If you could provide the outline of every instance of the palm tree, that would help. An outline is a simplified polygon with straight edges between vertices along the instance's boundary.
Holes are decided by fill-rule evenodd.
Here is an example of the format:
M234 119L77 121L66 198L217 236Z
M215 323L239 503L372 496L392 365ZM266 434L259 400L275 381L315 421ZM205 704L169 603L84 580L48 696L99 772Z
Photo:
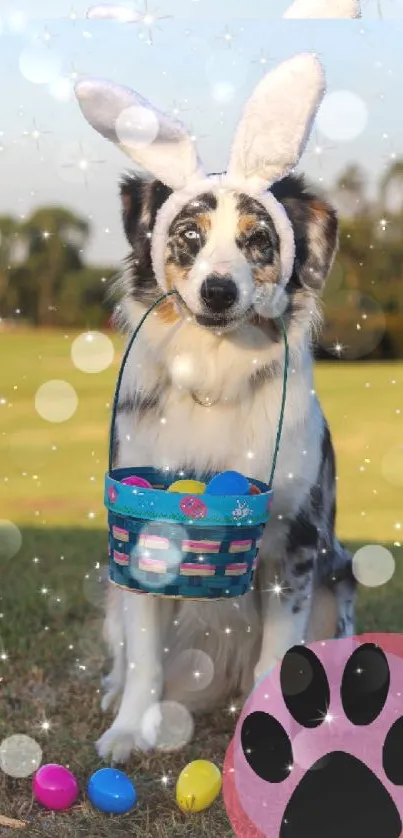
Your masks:
M18 247L21 242L20 225L16 218L10 216L0 216L0 312L7 313L7 301L9 290L11 271L15 262L18 257Z
M45 207L35 211L20 228L26 247L26 258L23 271L19 275L21 288L34 304L33 318L36 324L44 325L53 323L58 294L62 286L64 277L69 273L80 270L83 266L83 250L89 235L89 224L69 210L59 207Z

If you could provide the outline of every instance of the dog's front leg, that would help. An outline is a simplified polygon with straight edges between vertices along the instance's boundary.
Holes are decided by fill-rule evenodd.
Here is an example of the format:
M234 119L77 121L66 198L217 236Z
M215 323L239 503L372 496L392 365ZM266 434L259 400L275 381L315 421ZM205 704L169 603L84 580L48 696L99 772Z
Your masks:
M280 661L288 649L295 645L305 641L310 613L313 588L314 562L316 554L308 555L306 549L293 555L287 555L273 566L273 561L261 559L259 570L259 584L262 614L262 643L260 657L255 668L255 683L259 680L275 665Z
M161 602L151 595L142 595L125 591L123 595L123 612L126 658L125 682L120 707L114 722L97 743L98 752L102 758L110 757L114 763L126 761L134 749L148 750L155 745L161 719L159 707L163 686L162 672L161 623Z

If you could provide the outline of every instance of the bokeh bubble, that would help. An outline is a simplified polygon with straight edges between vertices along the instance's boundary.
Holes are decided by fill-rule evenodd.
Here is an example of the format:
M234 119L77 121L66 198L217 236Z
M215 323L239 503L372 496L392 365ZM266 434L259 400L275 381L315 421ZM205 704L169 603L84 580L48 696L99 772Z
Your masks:
M127 147L137 147L150 145L156 139L159 129L159 121L157 115L151 110L145 107L133 105L122 110L115 123L115 131L120 142Z
M337 292L341 290L343 284L345 279L345 269L343 265L339 260L335 260L330 273L326 280L326 281L323 293L323 298L325 301L327 297L330 297Z
M151 589L158 589L174 582L177 576L180 564L183 558L182 542L188 538L187 530L183 527L168 523L158 528L158 535L155 535L155 531L152 523L146 523L140 532L138 542L132 550L130 556L130 572L133 578L142 581L147 572L147 586Z
M48 88L50 94L56 101L63 102L69 102L73 97L74 92L72 80L67 77L59 76L61 77L56 78L50 83Z
M288 295L284 289L278 286L264 286L258 288L255 293L253 302L254 308L261 317L267 319L279 318L285 311L288 305L289 301Z
M181 691L186 692L193 692L206 689L210 684L214 677L214 664L210 656L200 649L187 649L177 655L169 667L169 678L175 683L181 682Z
M93 568L85 575L83 583L83 591L87 601L96 607L103 610L105 605L106 589L109 576L109 570L108 565L98 565L97 567Z
M335 347L340 345L341 349L339 355L342 359L353 360L365 357L378 347L384 337L386 326L385 314L379 302L373 298L353 290L341 290L324 298L324 305L325 321L318 341L322 348L331 354L335 354Z
M379 544L365 545L354 553L352 566L354 575L358 582L367 587L377 587L387 583L393 577L395 570L395 560L391 552Z
M382 475L387 482L396 487L403 487L403 444L392 448L382 457L381 467Z
M368 118L368 110L365 102L356 94L347 90L338 90L327 94L324 99L316 117L316 123L319 130L328 138L332 140L343 141L349 141L354 139L360 135L364 130L367 124Z
M0 519L0 561L13 558L19 551L22 545L22 536L18 527L10 521L6 519Z
M59 423L69 420L74 414L78 405L78 397L75 390L68 382L61 380L50 380L39 387L35 395L35 406L36 410L41 417L50 422Z
M31 45L22 51L19 58L19 65L22 75L29 81L36 84L48 84L57 78L60 74L62 63L61 56L47 46L35 45Z
M153 731L158 722L158 732L155 746L158 750L166 752L179 750L189 743L193 735L194 727L193 717L187 708L183 705L174 701L163 701L154 704L147 710L142 719L141 728L143 735L147 738L149 731Z
M42 750L39 744L32 738L23 734L15 734L4 739L0 745L0 768L8 775L14 778L25 778L33 774L40 766L42 759Z
M11 32L19 34L23 33L26 29L28 25L27 19L25 15L22 11L18 11L11 12L7 17L7 25Z
M73 342L71 348L71 358L74 365L83 372L92 374L101 372L107 369L113 362L115 353L114 346L110 338L106 335L100 332L94 331L89 331L78 336Z
M99 20L115 20L119 22L138 22L141 16L140 13L120 5L108 4L103 4L90 7L87 12L86 16L88 19Z
M227 104L233 100L236 92L234 85L229 81L222 81L213 84L211 88L211 94L214 101L221 104Z
M244 57L227 48L222 50L217 49L211 52L206 61L205 66L205 72L211 86L220 89L221 85L223 90L231 88L234 92L244 85L250 71L250 66Z

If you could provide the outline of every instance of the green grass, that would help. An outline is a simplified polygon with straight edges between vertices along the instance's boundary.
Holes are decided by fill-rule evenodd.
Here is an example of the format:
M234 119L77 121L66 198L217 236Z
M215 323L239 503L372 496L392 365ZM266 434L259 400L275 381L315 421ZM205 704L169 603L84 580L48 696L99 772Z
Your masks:
M80 780L83 789L91 772L100 766L93 744L107 724L99 709L99 679L104 660L100 638L101 610L89 601L87 573L106 561L106 520L102 503L110 404L119 360L106 372L92 376L76 371L70 360L71 335L41 332L0 336L1 398L8 402L0 405L0 518L9 519L21 528L23 546L15 558L1 561L0 572L0 652L5 650L9 658L0 662L0 741L13 733L27 733L42 744L44 761L68 763ZM402 630L403 572L399 542L403 489L390 484L382 474L382 458L395 446L401 445L401 417L402 365L323 365L317 367L316 384L334 435L339 467L339 531L354 551L361 543L378 542L393 548L397 566L393 580L381 588L360 590L358 627L359 631ZM177 754L133 757L127 768L139 788L139 804L132 816L110 817L94 811L83 796L79 804L65 814L48 813L31 802L30 779L13 780L0 771L0 815L24 820L29 826L20 833L35 838L42 836L104 838L133 835L145 838L202 838L216 834L223 838L233 834L220 800L208 812L187 818L178 811L174 799L175 778L187 761L204 756L221 765L236 720L224 711L198 724L193 742ZM77 390L80 404L73 419L61 424L46 423L35 412L34 395L41 383L55 378L68 380ZM47 734L40 726L45 718L52 722ZM172 779L165 789L160 780L164 773ZM12 833L0 825L0 837Z

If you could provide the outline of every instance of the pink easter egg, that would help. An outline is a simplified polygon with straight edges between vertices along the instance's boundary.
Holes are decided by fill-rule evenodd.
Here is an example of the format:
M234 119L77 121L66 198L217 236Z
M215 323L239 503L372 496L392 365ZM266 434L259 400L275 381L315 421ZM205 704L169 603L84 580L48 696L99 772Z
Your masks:
M145 479L135 475L122 479L122 484L133 486L140 488L152 489L152 485Z
M46 808L51 810L58 811L67 809L74 804L79 794L79 788L78 783L74 775L66 768L57 764L48 764L42 766L35 774L33 780L33 794L36 800Z
M195 520L204 518L208 511L206 504L197 496L187 496L182 499L179 505L181 510L184 515Z

